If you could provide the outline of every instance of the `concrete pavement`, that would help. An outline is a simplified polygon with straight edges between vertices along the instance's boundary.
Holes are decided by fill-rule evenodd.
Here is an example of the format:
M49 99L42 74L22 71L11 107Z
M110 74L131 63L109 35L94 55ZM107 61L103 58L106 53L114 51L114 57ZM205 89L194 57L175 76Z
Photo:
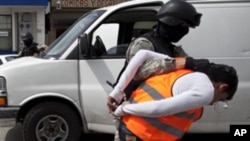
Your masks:
M5 140L6 138L7 132L12 128L10 127L0 127L0 141L7 141Z
M21 128L21 126L14 126L15 124L15 119L0 119L0 141L22 141Z

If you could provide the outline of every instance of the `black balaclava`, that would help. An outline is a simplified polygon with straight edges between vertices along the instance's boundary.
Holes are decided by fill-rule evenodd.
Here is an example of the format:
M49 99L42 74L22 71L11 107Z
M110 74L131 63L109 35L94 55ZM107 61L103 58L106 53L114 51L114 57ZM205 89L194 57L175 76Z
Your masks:
M25 39L27 40L23 40L24 45L27 45L25 46L30 47L32 45L33 41L29 39Z
M158 35L162 38L167 40L171 42L177 42L185 35L189 32L189 27L183 26L182 25L172 26L167 25L160 22L158 24L157 31Z

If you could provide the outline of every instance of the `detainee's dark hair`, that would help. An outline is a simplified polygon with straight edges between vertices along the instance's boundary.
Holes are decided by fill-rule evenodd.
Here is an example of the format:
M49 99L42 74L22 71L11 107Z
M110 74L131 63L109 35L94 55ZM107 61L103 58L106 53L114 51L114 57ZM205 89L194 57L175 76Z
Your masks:
M228 88L224 91L227 92L229 94L229 98L228 96L227 100L231 100L233 97L238 87L238 76L236 70L231 66L230 66L223 64L214 64L212 63L210 67L206 72L210 79L215 82L223 82L227 84L228 84Z

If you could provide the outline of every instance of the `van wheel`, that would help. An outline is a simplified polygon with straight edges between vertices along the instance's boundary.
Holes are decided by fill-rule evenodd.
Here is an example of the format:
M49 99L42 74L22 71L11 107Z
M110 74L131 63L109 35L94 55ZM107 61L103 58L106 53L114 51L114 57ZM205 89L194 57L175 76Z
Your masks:
M34 107L29 111L24 120L23 127L23 132L24 140L27 141L78 141L80 140L81 130L82 132L81 127L80 120L75 111L65 104L58 102L44 102Z

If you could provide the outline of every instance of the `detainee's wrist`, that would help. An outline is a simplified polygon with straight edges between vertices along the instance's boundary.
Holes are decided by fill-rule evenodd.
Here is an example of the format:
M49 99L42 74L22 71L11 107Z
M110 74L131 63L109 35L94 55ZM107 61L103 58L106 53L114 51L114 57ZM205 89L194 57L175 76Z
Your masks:
M173 62L174 65L176 69L180 69L185 68L186 62L186 58L182 57L178 57L174 59Z

